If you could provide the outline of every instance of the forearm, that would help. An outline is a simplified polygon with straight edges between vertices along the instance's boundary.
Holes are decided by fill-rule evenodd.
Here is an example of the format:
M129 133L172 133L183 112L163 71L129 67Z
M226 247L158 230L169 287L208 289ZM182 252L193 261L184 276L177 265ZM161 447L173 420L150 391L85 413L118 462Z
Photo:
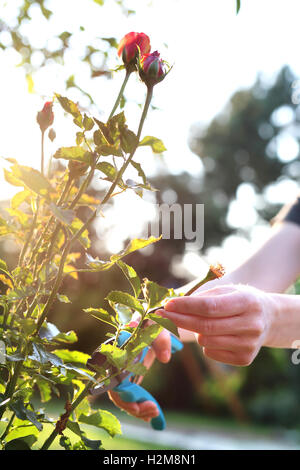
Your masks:
M269 294L274 302L274 306L272 318L270 324L269 333L264 344L266 346L281 348L295 348L294 341L300 341L300 296L296 295L276 294Z
M247 284L267 292L284 292L297 278L300 274L300 227L292 223L285 223L273 229L271 237L264 243L264 245L239 267L222 278L211 281L200 288L198 292L222 285L231 284Z

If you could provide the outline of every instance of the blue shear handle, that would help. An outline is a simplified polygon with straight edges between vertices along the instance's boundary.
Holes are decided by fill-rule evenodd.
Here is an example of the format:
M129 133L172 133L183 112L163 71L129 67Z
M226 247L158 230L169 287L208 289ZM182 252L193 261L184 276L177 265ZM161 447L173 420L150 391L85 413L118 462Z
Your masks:
M150 400L158 407L159 415L151 420L152 427L156 430L162 430L166 428L166 423L163 412L158 403L151 394L142 387L130 381L130 377L134 374L130 374L121 384L113 389L119 394L121 399L126 402L134 402L141 403ZM171 352L172 354L182 349L183 346L179 339L172 335L171 336ZM125 331L120 333L119 340L119 347L130 337L130 333ZM143 351L142 357L140 358L140 362L143 362L145 356L148 350L147 346Z
M164 415L158 403L151 394L142 387L138 385L125 380L122 384L113 389L119 394L121 399L126 402L132 402L141 403L148 400L153 402L158 407L159 415L151 420L152 427L156 430L162 430L166 428L166 423Z

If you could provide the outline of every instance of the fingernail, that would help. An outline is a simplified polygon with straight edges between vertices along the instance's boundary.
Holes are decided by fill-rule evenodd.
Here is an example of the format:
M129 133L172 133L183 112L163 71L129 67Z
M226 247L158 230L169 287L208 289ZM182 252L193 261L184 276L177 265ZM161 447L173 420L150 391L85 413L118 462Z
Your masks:
M165 350L161 352L161 361L164 362L168 362L170 359L170 352L167 350Z

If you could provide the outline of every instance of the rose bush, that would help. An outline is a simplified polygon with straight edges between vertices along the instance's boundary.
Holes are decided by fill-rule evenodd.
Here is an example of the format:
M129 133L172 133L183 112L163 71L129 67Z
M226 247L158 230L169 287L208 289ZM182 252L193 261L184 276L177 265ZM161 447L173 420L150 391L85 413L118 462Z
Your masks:
M167 75L157 52L149 55L150 39L142 33L129 33L120 43L119 52L127 66L123 85L107 121L103 122L81 111L78 104L57 93L52 101L47 101L37 115L37 121L41 131L41 171L21 164L13 159L5 159L10 169L4 169L5 180L20 189L12 199L6 217L0 217L0 236L12 238L21 249L17 265L10 269L4 260L0 260L0 279L5 289L0 298L0 339L5 347L5 359L0 366L0 445L4 450L25 449L48 449L59 435L59 444L66 449L101 449L101 441L91 441L80 426L84 423L104 429L112 436L121 432L118 420L106 410L92 410L88 398L91 389L104 380L107 385L114 376L125 370L144 376L146 370L143 365L133 362L141 349L151 344L164 327L177 334L176 328L170 321L150 313L150 309L157 307L175 294L173 290L162 287L149 280L141 280L133 268L123 261L127 254L157 242L160 238L135 239L123 250L106 260L95 259L90 254L89 228L105 204L124 191L134 191L139 197L143 197L143 190L153 190L140 164L133 159L139 146L150 145L156 152L157 146L163 148L161 141L152 136L141 138L143 126L150 104L154 85ZM62 282L67 275L78 279L82 271L97 272L117 266L128 280L131 293L114 290L107 295L107 309L88 307L83 311L98 320L110 325L112 342L99 345L98 351L105 359L103 365L87 365L88 356L80 351L66 349L78 339L74 331L62 332L47 319L56 302L72 302L61 290ZM124 111L115 115L130 74L138 69L138 60L151 80L147 85L147 94L137 133L128 128ZM52 158L61 162L59 167L52 165L50 160L47 175L44 168L44 133L54 122L53 102L57 103L72 118L77 130L74 146L58 148ZM65 388L68 394L63 413L56 423L42 410L35 408L32 398L34 390L39 390L41 402L48 402ZM94 177L101 178L107 185L105 194L101 201L87 194L87 190ZM85 268L80 268L75 264L80 254L76 250L79 244L85 251ZM52 431L44 442L37 442L39 434L45 425L52 426ZM123 179L125 171L130 165L137 174L137 181ZM119 334L125 330L132 334L122 347L118 346ZM77 442L72 441L63 433L66 428L72 432ZM79 214L84 205L89 216L82 220ZM130 322L134 312L139 312L139 321ZM56 132L51 128L48 136L53 142ZM145 320L151 320L145 328Z

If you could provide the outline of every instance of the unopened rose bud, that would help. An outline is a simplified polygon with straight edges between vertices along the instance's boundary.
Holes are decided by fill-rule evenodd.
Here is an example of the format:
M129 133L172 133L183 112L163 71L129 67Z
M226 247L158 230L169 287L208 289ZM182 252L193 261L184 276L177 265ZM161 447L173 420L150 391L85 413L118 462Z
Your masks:
M149 53L151 48L150 43L150 39L146 34L142 33L130 32L124 36L119 45L118 50L118 55L121 56L122 54L122 59L126 68L136 69L136 65L137 59L139 54L143 55Z
M51 128L48 133L48 137L52 142L54 141L56 137L56 133L54 129L52 128Z
M165 65L164 61L160 57L158 50L154 52L149 54L145 54L140 57L139 66L139 74L142 81L146 83L147 86L153 86L158 83L164 79L168 72Z
M52 110L53 103L51 102L46 102L44 105L43 109L39 112L37 114L37 118L36 118L42 132L46 132L44 131L53 124L54 118L54 114Z

